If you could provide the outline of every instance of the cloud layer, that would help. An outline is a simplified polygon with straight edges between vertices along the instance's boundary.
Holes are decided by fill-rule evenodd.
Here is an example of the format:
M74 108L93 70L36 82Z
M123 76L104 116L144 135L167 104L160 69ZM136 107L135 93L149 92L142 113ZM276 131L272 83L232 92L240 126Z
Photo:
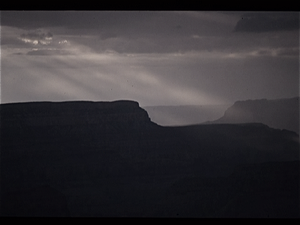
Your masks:
M273 13L269 12L271 13L250 13L244 14L240 20L237 23L235 27L235 31L240 32L265 32L276 31L295 30L299 30L299 13Z
M53 38L53 34L50 32L44 32L41 30L35 30L30 32L21 34L20 37L21 40L26 43L31 43L35 45L39 44L44 45L49 45L51 42Z
M230 103L237 100L261 98L271 98L292 97L299 94L299 30L295 21L298 14L287 14L277 13L267 14L228 12L66 12L3 12L1 21L2 87L2 102L37 100L73 100L77 99L100 100L133 99L144 105L209 104Z

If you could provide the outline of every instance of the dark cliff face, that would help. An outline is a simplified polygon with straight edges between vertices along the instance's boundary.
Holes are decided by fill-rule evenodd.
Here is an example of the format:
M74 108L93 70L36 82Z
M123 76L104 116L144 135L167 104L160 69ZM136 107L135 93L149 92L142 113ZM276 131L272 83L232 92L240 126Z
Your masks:
M269 100L263 99L259 100L255 100L239 101L225 111L224 116L217 120L212 123L263 123L273 128L290 130L299 133L299 97L294 98L287 99Z
M138 103L133 101L97 102L80 101L78 102L37 102L27 103L5 104L1 105L1 123L2 137L5 141L3 145L13 146L16 145L25 147L32 145L36 146L44 144L53 146L57 145L75 146L80 143L85 145L90 146L97 142L102 144L108 140L112 141L122 135L137 133L142 129L147 129L157 125L152 123L147 113L144 109L140 108Z
M5 104L1 105L1 200L2 216L29 216L33 215L68 216L155 216L176 217L179 211L180 216L187 217L217 216L241 206L237 204L230 204L233 198L239 198L234 191L239 188L245 199L249 190L238 182L246 183L243 173L233 173L239 165L256 164L267 162L285 161L284 167L291 168L289 163L299 159L299 136L293 132L273 129L263 124L217 124L176 127L163 127L151 122L146 111L133 101L118 101L114 102L44 102ZM283 185L284 205L278 204L278 210L275 215L290 216L280 209L287 208L290 200L298 197L296 183L291 181L300 173L294 170L294 176L286 176L293 170L283 170L276 180L278 170L264 170L262 177L273 177L272 183ZM256 192L263 193L264 188L271 186L262 182L256 188ZM285 184L293 186L292 193L286 195L288 188ZM255 167L250 174L261 173ZM292 201L293 215L299 216L294 211L295 205ZM278 191L271 196L276 199ZM241 212L239 215L252 215ZM207 183L206 178L213 181ZM186 180L193 183L190 186ZM234 174L233 178L229 175Z
M146 111L139 107L139 103L132 101L127 101L106 102L90 102L86 101L72 102L40 102L9 104L4 104L0 106L2 122L6 126L13 126L16 124L27 126L53 126L58 125L62 126L67 125L74 125L103 124L112 122L112 121L121 123L128 126L136 124L146 125L151 123Z

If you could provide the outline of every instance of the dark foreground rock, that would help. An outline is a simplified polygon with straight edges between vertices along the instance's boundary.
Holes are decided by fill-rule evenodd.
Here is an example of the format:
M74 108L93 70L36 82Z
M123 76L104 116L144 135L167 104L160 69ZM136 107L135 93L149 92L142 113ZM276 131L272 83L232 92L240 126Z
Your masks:
M176 127L161 127L150 121L146 111L139 107L138 102L126 101L114 102L52 102L1 104L1 216L72 216L115 217L252 217L299 217L299 176L299 137L297 133L285 130L276 130L262 124L219 124Z
M68 204L66 196L57 190L49 186L44 185L42 186L37 186L34 188L27 190L21 190L17 191L7 192L2 196L3 210L3 215L9 216L38 217L66 217L71 215L68 208Z

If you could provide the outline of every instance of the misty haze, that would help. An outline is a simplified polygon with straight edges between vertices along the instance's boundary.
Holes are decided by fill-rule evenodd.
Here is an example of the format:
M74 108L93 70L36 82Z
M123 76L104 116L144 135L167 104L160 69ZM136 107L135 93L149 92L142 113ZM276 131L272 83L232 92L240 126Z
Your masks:
M0 216L5 217L144 217L227 218L300 218L299 109L299 12L264 12L138 11L1 11L1 95L0 114L1 124Z

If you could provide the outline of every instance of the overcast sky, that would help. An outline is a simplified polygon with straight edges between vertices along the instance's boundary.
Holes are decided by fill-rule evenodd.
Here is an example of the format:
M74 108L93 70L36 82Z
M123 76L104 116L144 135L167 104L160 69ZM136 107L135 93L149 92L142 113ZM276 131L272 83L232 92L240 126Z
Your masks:
M285 12L228 12L140 11L126 12L122 11L76 12L67 11L53 12L42 11L26 12L21 11L15 12L1 11L1 103L31 101L61 101L78 100L109 101L126 99L138 101L141 106L164 105L229 104L239 100L267 98L271 99L299 96L299 13Z

